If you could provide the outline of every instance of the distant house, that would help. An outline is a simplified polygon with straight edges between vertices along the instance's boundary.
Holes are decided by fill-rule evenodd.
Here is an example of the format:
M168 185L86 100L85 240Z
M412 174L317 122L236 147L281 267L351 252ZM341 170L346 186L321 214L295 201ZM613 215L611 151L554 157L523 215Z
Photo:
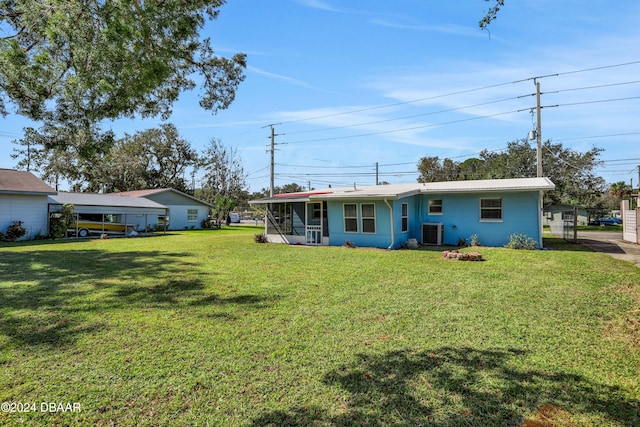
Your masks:
M551 221L573 221L574 213L574 206L566 204L554 203L543 206L544 207L543 225L550 225ZM578 207L577 214L578 225L587 225L588 221L588 212L585 208Z
M29 172L9 169L0 169L0 231L4 233L11 224L16 221L22 221L27 233L22 239L29 239L39 235L48 235L47 196L56 193L54 189Z
M113 193L115 195L136 198L144 198L166 206L168 209L168 230L178 230L196 228L201 228L201 224L203 220L207 220L209 216L209 210L215 206L195 197L171 188L159 189L143 190ZM161 222L164 219L160 218Z
M265 231L269 241L294 244L341 246L348 241L358 246L398 249L412 238L424 244L443 245L456 245L461 241L476 235L481 244L488 246L502 246L508 243L510 234L524 234L534 239L542 248L542 208L543 192L554 189L555 185L547 178L521 178L515 179L436 182L421 184L387 185L345 188L332 188L302 193L280 194L270 198L251 201L250 204L267 204L268 211Z

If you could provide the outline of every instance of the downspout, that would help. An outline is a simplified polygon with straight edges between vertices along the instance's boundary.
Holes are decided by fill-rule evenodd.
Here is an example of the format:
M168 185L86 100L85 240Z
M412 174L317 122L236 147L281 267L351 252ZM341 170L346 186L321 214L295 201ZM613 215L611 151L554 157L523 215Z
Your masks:
M386 204L390 211L390 225L391 239L391 243L387 250L392 250L394 247L395 241L394 222L393 209L392 204L391 206L385 197L384 202Z
M543 197L544 193L541 189L539 192L538 209L538 214L539 236L539 248L543 250L543 223L542 219L543 213Z

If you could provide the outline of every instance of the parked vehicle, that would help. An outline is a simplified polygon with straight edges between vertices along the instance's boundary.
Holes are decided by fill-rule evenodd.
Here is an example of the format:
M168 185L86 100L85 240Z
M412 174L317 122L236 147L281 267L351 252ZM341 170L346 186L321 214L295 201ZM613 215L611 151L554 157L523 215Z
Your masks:
M620 219L611 217L604 217L602 218L594 219L587 224L592 225L603 226L610 225L619 225L623 223Z
M92 234L108 234L112 233L123 234L127 234L135 230L137 227L132 224L125 224L117 221L117 216L113 215L80 214L76 223L68 232L72 234L77 234L78 237L87 237Z
M241 219L240 214L236 213L230 213L229 215L231 224L232 223L240 223L241 221Z

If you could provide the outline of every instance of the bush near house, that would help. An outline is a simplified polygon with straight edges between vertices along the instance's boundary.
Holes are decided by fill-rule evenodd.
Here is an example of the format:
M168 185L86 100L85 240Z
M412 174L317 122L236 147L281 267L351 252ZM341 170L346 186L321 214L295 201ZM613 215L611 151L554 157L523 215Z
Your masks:
M23 226L23 221L14 221L8 228L5 234L0 233L0 239L5 241L14 242L25 235L27 231Z

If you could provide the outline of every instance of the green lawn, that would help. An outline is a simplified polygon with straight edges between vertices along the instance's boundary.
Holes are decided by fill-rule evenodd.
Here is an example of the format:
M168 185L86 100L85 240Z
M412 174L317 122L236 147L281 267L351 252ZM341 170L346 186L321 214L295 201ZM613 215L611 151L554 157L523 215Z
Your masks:
M640 425L640 268L551 238L546 241L556 250L523 251L480 247L485 263L443 260L439 250L392 251L328 247L303 247L253 243L254 227L232 227L221 230L189 231L149 238L5 244L0 248L0 401L36 404L35 413L0 412L0 425L212 425L216 426L469 425L579 425ZM81 406L80 412L43 412L41 402L51 402ZM539 424L550 418L557 424Z

